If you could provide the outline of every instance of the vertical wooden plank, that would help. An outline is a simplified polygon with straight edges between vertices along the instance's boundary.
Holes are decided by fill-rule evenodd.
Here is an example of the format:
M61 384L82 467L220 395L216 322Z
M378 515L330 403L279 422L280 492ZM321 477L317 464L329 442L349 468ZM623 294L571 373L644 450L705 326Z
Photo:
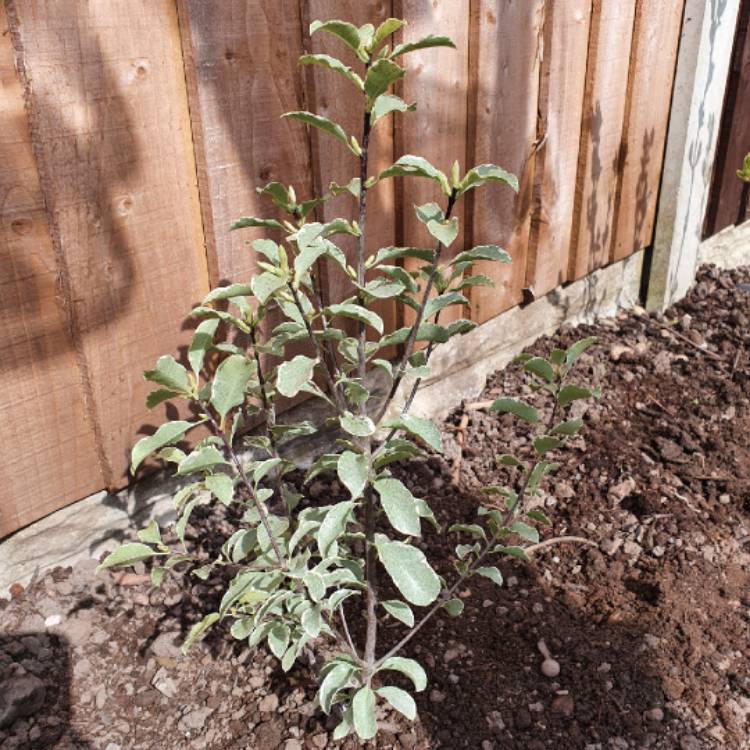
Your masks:
M703 0L686 0L680 42L656 225L647 299L649 309L663 309L681 298L694 281L718 136L718 123L721 115L738 15L741 0L725 0L707 3Z
M575 196L575 178L578 161L592 0L548 0L545 8L544 31L544 49L540 77L538 140L540 145L536 158L534 186L534 205L525 285L539 298L566 280L567 275Z
M107 487L119 487L126 482L129 449L141 429L161 419L145 412L144 400L150 386L142 380L142 371L152 366L157 357L187 340L189 332L179 333L187 310L208 288L176 7L171 1L61 0L53 4L36 0L18 3L18 43L22 45L32 86L30 115L45 202L49 209L53 240L66 262L72 298L70 313L97 438L102 473Z
M618 212L612 260L619 260L651 244L658 191L662 165L683 8L681 0L666 3L661 0L638 0L632 45L630 81L622 146L624 158L617 197Z
M738 179L736 174L750 148L750 12L750 2L745 1L741 5L740 14L735 37L731 68L725 98L715 165L713 170L711 192L707 209L704 236L710 236L729 226L744 222L747 214L748 184Z
M479 25L476 61L477 87L476 130L473 159L475 163L495 163L516 174L519 181L519 192L516 196L507 188L495 186L484 187L473 195L473 244L497 243L511 253L512 265L504 266L489 262L477 264L476 270L495 280L496 288L478 287L471 290L472 319L481 323L520 302L525 282L536 149L539 78L539 68L542 51L543 0L529 0L523 3L510 3L505 0L479 0L476 21Z
M429 4L418 0L401 0L401 14L409 23L403 32L403 42L415 41L430 34L450 36L457 48L429 48L410 53L401 60L407 69L401 95L408 103L417 102L417 110L400 120L397 135L397 155L410 154L424 157L436 167L449 174L453 161L457 159L463 164L466 155L470 1L466 0L433 0ZM403 236L398 239L400 243L417 247L433 247L435 242L415 215L413 206L435 201L445 208L446 199L433 181L419 178L396 178L402 182L398 187L402 218ZM459 234L444 260L465 249L464 203L460 201L453 213L460 221ZM468 316L468 311L460 307L450 307L443 311L440 318L441 324ZM406 310L406 324L412 319L413 311ZM414 267L410 260L406 268Z
M300 200L311 197L313 191L308 138L303 126L280 118L284 112L305 108L300 69L297 62L302 52L302 33L298 0L280 0L270 3L259 0L226 0L220 3L207 3L200 0L178 0L178 5L201 196L201 201L212 283L246 280L256 267L254 255L247 242L268 235L268 230L229 231L230 224L242 215L276 217L278 212L269 199L259 196L255 189L275 180L294 186Z
M308 72L308 80L314 93L309 102L311 110L339 123L348 135L353 135L361 144L363 124L363 96L347 80L332 72L314 65ZM331 180L343 185L358 175L358 160L343 144L322 133L313 132L312 144L318 193L326 192ZM310 0L302 4L306 7L306 27L311 21L337 18L360 26L369 22L376 27L393 13L392 0L372 0L368 2L353 0ZM366 254L395 243L394 200L394 181L384 181L369 192L367 200L368 220L366 227ZM393 129L390 118L377 124L371 134L369 152L369 174L374 176L394 162ZM326 53L343 60L362 75L362 65L350 50L330 35L318 31L308 42L312 53ZM337 217L357 219L357 202L347 194L328 201L320 212L321 220L328 221ZM330 267L327 292L330 301L340 301L354 292L351 282L338 268ZM373 307L383 319L387 329L395 328L396 311L392 301L380 301ZM343 248L351 261L356 256L354 239L339 237L334 241Z
M576 190L576 198L569 275L570 279L576 279L609 262L615 227L615 206L618 171L621 167L621 147L635 6L635 0L594 0L590 36L586 89Z
M0 164L0 297L0 327L4 330L0 347L0 419L2 423L4 458L0 465L0 538L102 486L92 427L87 418L78 366L63 294L61 269L51 241L45 206L31 141L28 118L24 105L29 89L23 86L14 68L14 53L5 6L0 4Z

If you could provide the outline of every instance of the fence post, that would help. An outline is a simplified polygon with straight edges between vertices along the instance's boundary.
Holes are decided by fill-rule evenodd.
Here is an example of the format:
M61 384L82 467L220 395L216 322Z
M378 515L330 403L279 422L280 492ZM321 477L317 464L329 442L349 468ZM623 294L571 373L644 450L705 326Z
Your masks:
M683 297L694 280L719 131L726 84L731 58L740 0L687 0L685 6L662 179L647 297L647 308L663 309Z

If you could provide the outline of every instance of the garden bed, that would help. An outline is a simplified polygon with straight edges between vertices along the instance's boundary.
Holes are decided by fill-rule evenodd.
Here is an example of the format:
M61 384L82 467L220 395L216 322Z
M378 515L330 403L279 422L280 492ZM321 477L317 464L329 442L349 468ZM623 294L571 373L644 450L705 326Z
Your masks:
M589 334L600 339L581 359L581 379L603 387L603 399L588 408L585 428L539 500L554 523L547 536L586 536L599 546L569 543L541 549L530 564L501 562L505 586L474 579L461 593L467 609L460 619L439 615L408 645L428 668L429 686L419 697L419 723L411 728L392 715L382 715L385 726L373 748L506 748L533 750L579 748L747 748L750 720L750 271L720 272L705 268L687 299L661 317L638 311L539 341L533 349L541 353ZM313 705L314 689L307 666L298 665L287 678L264 651L249 651L218 628L184 658L177 646L191 624L213 608L219 590L193 578L186 593L174 581L152 590L144 571L95 575L93 562L44 573L25 590L14 588L12 601L0 600L0 674L30 714L0 730L1 748L235 748L309 750L328 748L332 724ZM455 411L445 422L446 453L399 469L413 493L427 498L440 521L473 521L483 488L501 480L496 455L525 450L525 427L483 409L482 400L519 393L520 377L513 366L491 377L482 398ZM448 540L428 530L424 544L442 574L450 576ZM229 522L218 511L194 515L193 539ZM542 638L562 668L554 680L540 674ZM321 498L345 492L336 482L317 480L310 491ZM403 626L386 622L383 647L396 639ZM339 746L356 747L351 738Z

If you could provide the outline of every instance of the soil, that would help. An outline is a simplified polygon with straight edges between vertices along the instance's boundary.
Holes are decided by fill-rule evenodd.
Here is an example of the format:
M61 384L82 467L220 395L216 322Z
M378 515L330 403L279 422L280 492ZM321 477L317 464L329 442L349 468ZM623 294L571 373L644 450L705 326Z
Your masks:
M591 334L600 339L580 360L580 380L602 387L603 397L585 411L586 430L560 458L562 465L537 500L554 522L545 537L572 535L589 538L597 547L566 542L535 553L532 562L500 561L505 583L501 589L485 579L473 580L461 594L467 607L461 618L436 617L406 648L428 667L429 686L418 698L419 720L412 728L393 715L382 714L385 729L371 746L380 748L653 749L750 748L750 269L723 273L708 266L684 301L661 317L639 310L538 341L532 350L540 354ZM152 590L144 571L96 575L93 562L45 572L25 590L16 585L11 601L0 600L0 680L19 694L18 719L0 731L0 748L234 748L310 750L329 748L332 723L316 709L310 669L300 664L286 677L265 650L250 651L218 629L184 658L176 647L191 624L212 609L219 591L192 577ZM493 414L475 404L465 404L445 421L446 453L400 467L401 478L428 500L441 523L474 520L484 487L508 479L495 460L499 453L528 451L528 432L510 417ZM491 377L481 401L524 392L517 366ZM423 545L442 573L450 577L451 540L428 530ZM211 540L231 522L213 511L196 517L192 537ZM541 673L540 638L561 666L559 676L550 679ZM325 496L342 492L335 480L318 480L312 491ZM392 621L383 627L383 646L396 640L403 627ZM338 746L357 747L351 738Z

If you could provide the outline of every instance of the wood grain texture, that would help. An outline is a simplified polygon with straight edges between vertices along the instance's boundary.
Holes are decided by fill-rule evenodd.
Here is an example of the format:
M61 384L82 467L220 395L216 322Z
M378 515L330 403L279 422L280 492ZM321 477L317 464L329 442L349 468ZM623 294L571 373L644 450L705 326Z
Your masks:
M160 422L162 417L145 412L144 399L150 388L141 375L160 356L188 338L189 332L179 333L186 312L208 289L176 8L169 1L146 2L62 0L53 4L33 0L18 3L18 41L32 85L29 112L44 197L49 213L53 242L65 260L71 293L70 313L82 373L105 487L120 487L127 481L128 453L139 431Z
M567 275L575 198L575 177L578 161L582 111L585 85L592 0L548 0L545 6L544 31L544 49L540 75L538 139L540 143L534 173L534 201L529 252L526 273L526 283L537 299L566 280Z
M569 267L569 278L577 279L609 262L615 229L616 194L621 163L621 150L635 5L635 0L594 0L590 35L586 89L577 178L573 233Z
M0 464L0 538L5 535L103 486L103 479L98 466L94 434L87 412L68 314L70 299L65 295L64 276L52 241L25 108L28 86L23 85L15 68L16 62L5 6L0 5L0 164L0 325L4 333L0 347L0 419L3 425L4 460Z
M414 41L431 34L445 34L453 40L457 48L429 48L404 55L401 63L408 70L402 87L402 97L409 103L417 102L417 111L406 116L396 136L397 155L410 154L424 157L437 168L449 175L453 161L457 159L465 170L467 129L467 102L469 87L469 0L433 0L429 4L418 0L401 0L401 16L409 21L402 33L402 42ZM434 200L445 208L446 198L433 181L419 178L396 178L399 182L398 191L401 214L399 244L421 247L434 247L435 241L414 214L414 207ZM444 255L444 261L463 250L465 241L464 204L460 201L452 215L459 217L460 227L458 237ZM469 311L462 306L448 307L440 315L441 324L469 316ZM413 311L409 309L404 316L407 325L413 318ZM408 260L407 269L420 265Z
M610 260L618 260L651 244L665 143L683 8L683 1L638 0L632 45L630 78L622 144L623 161L617 198L616 235Z
M269 199L259 196L255 189L275 180L294 186L300 200L311 197L313 190L308 137L303 125L280 118L284 112L305 108L298 58L302 53L302 31L298 0L281 0L271 3L260 0L229 0L219 3L207 3L202 0L178 0L190 109L212 286L221 282L247 280L256 267L254 253L247 244L254 239L270 235L266 229L229 231L230 224L241 216L278 217L278 211Z
M312 94L309 98L310 110L340 123L346 133L362 142L364 97L354 86L339 75L319 66L311 66L306 73ZM348 21L358 26L369 22L376 27L384 20L394 14L392 0L310 0L302 3L306 32L310 22L335 18ZM312 149L318 194L324 192L333 180L344 185L359 173L358 159L340 142L318 131L312 131ZM385 180L367 193L366 254L395 243L394 184ZM389 118L375 125L370 138L369 157L369 175L376 175L394 162L393 120ZM310 52L329 54L340 59L363 76L363 67L351 50L329 34L318 32L306 41ZM356 219L358 214L357 202L350 195L342 195L326 203L320 212L321 220L328 221L337 217ZM353 294L354 290L350 280L337 268L330 266L327 278L327 295L330 302L340 301ZM384 320L386 327L395 328L396 312L393 301L379 301L372 307ZM335 242L344 249L351 263L355 257L355 242L353 238L338 237Z
M747 217L750 186L738 178L736 172L741 168L745 156L750 150L750 3L745 1L741 5L723 111L719 138L703 237L712 236L726 227L743 223Z
M540 60L542 52L543 0L529 0L523 3L510 3L505 0L481 0L477 4L478 13L474 20L479 26L475 60L477 81L476 134L472 140L474 146L473 163L496 163L519 177L518 195L504 187L491 185L475 191L471 198L473 205L472 238L474 244L499 244L511 254L512 264L504 266L489 262L477 264L476 270L495 280L496 288L478 287L471 290L472 320L482 323L521 301L525 282L535 167Z

